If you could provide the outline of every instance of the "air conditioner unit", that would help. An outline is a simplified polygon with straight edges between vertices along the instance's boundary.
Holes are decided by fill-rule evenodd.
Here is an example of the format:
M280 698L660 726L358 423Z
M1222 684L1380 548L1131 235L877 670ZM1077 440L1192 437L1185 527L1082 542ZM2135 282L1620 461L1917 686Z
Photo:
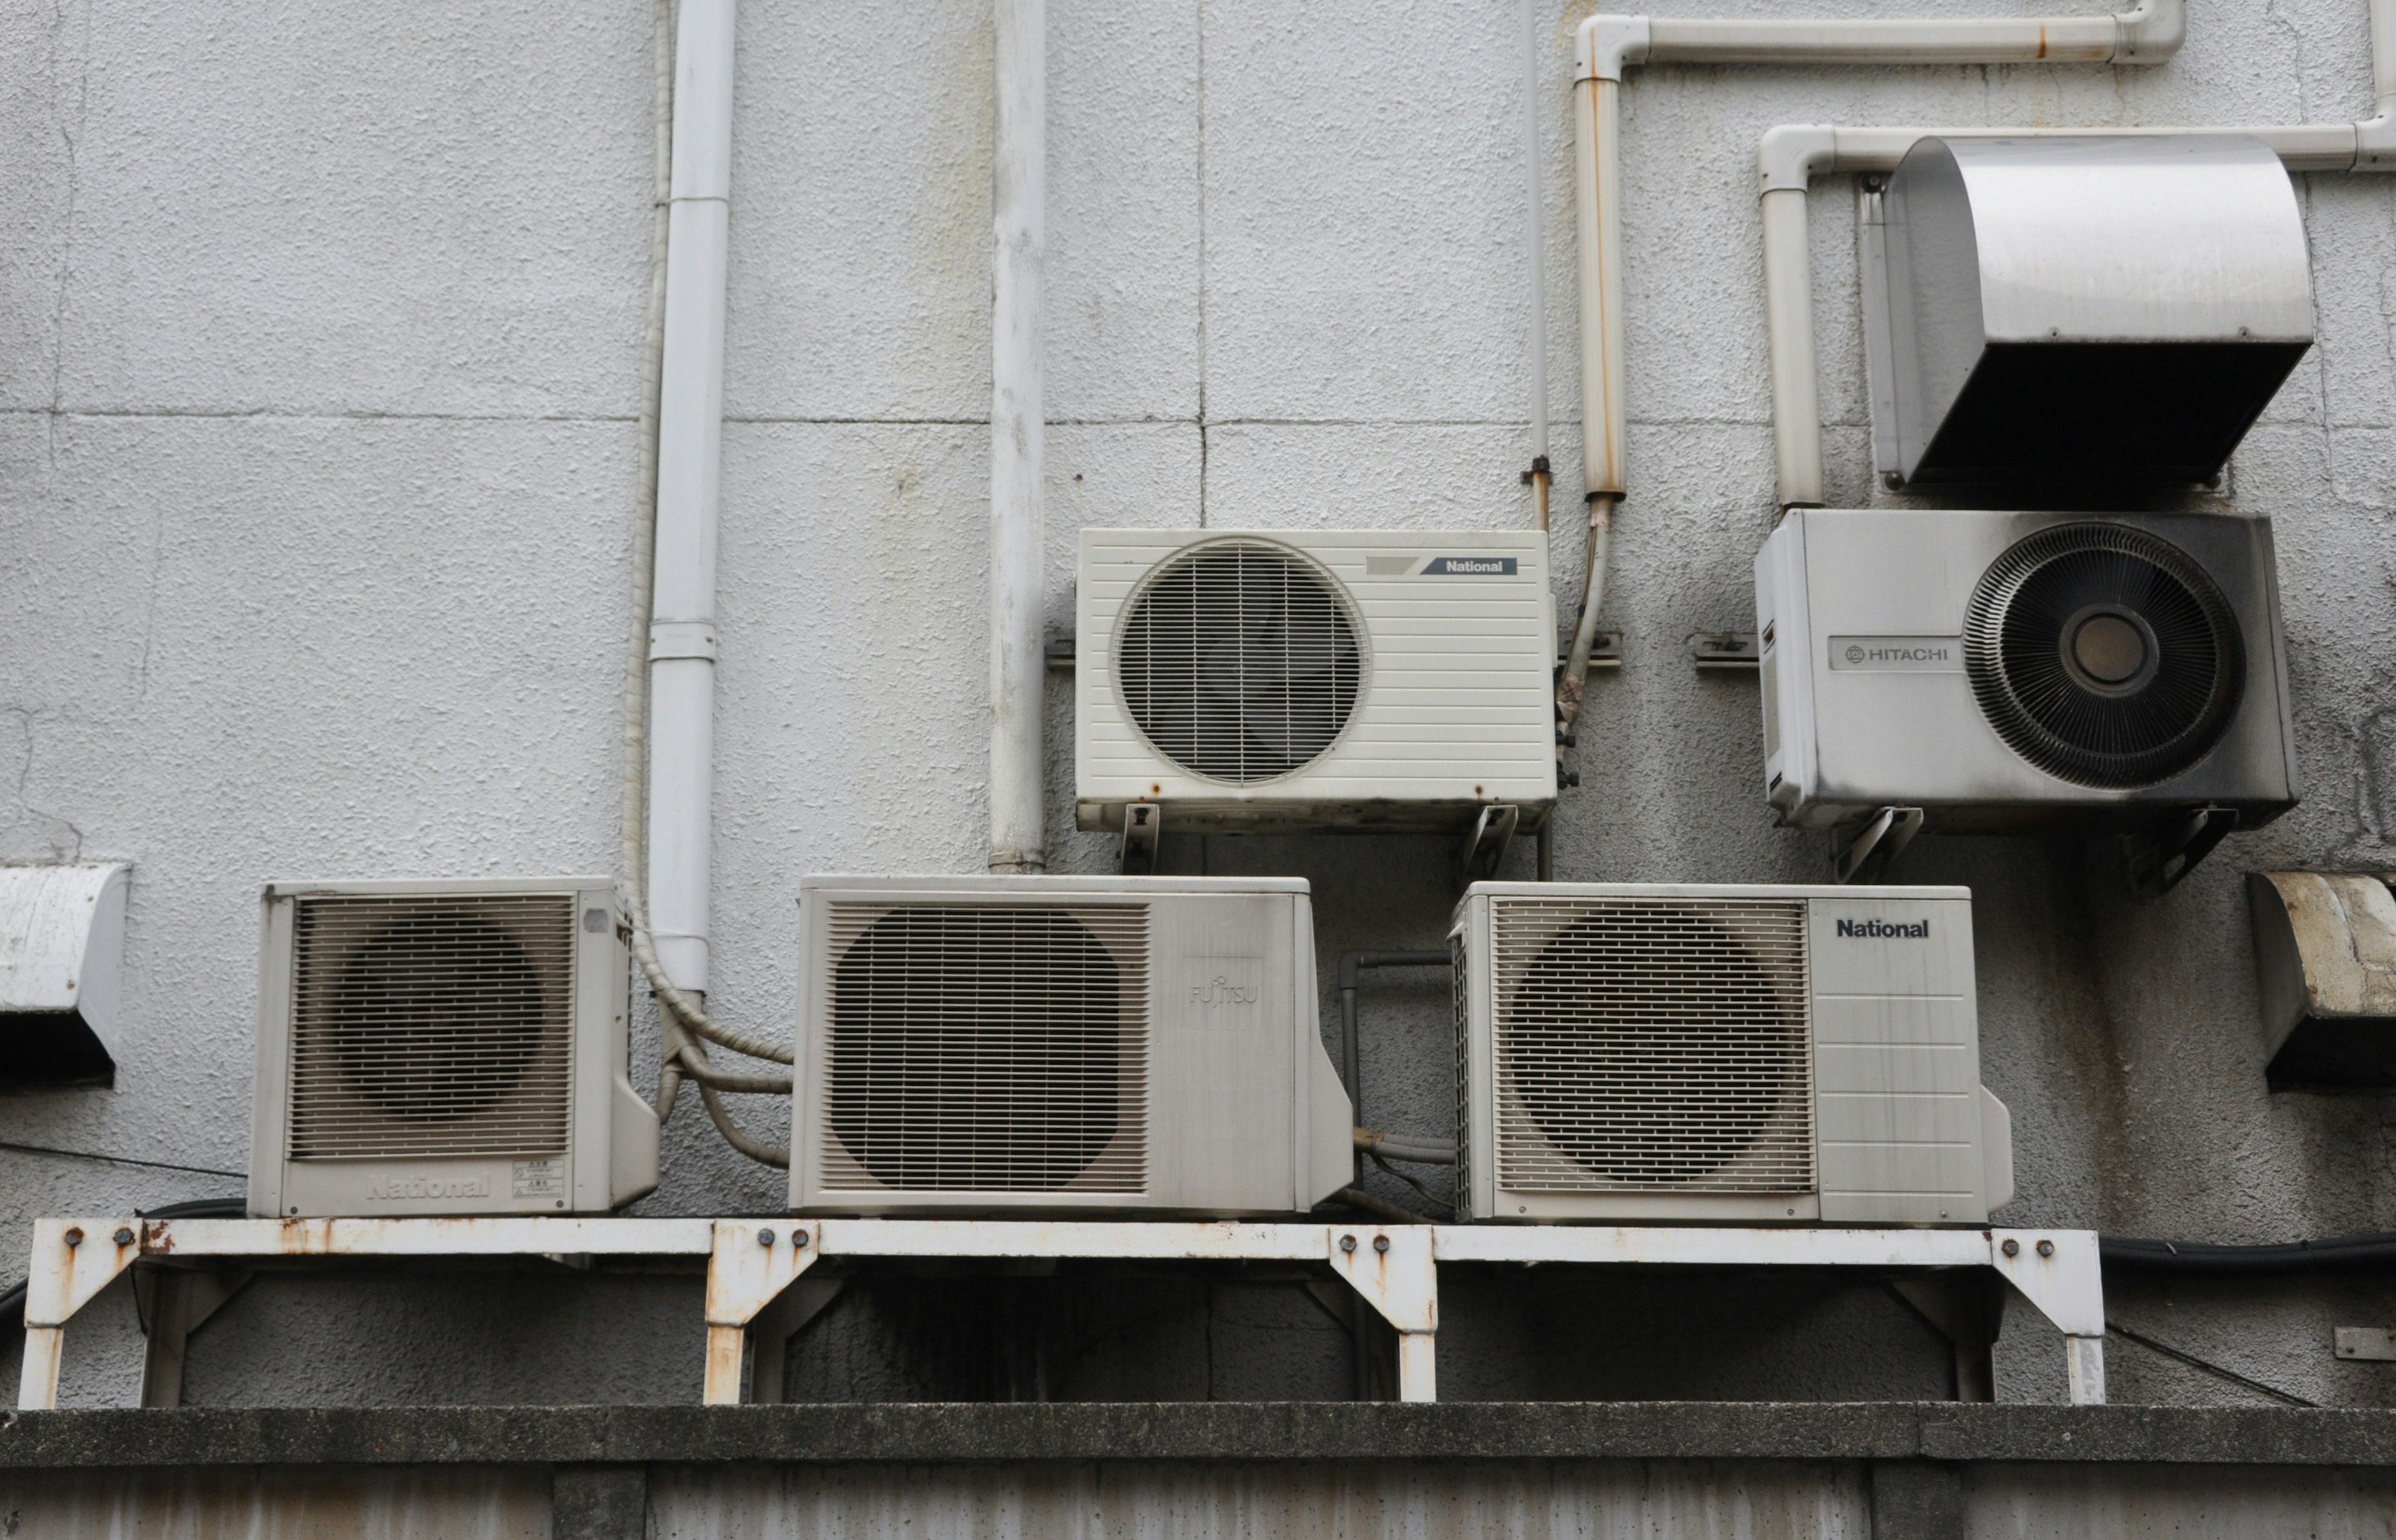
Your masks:
M612 879L568 879L275 883L265 889L249 1205L257 1216L486 1215L606 1212L653 1190L659 1180L658 1119L627 1081L628 961L616 923Z
M2227 514L2121 514L1792 509L1760 553L1755 567L1768 800L1787 824L1826 829L1885 807L1921 808L1926 830L1962 831L2150 828L2208 810L2243 829L2269 822L2298 798L2270 522Z
M1458 1216L1480 1220L1697 1221L1876 1225L1979 1224L2012 1197L2009 1121L2003 1106L1979 1085L1970 897L1965 888L1477 883L1467 890L1454 931L1458 1062Z
M1547 537L1535 532L1084 530L1079 550L1076 791L1081 828L1123 830L1127 804L1160 803L1165 827L1243 830L1322 827L1445 829L1471 824L1485 808L1512 807L1523 830L1543 823L1557 793L1552 684L1557 635L1547 576Z
M1309 885L1294 879L817 876L801 883L803 1009L792 1122L790 1203L803 1213L1100 1211L1232 1215L1302 1213L1351 1180L1353 1113L1320 1040Z

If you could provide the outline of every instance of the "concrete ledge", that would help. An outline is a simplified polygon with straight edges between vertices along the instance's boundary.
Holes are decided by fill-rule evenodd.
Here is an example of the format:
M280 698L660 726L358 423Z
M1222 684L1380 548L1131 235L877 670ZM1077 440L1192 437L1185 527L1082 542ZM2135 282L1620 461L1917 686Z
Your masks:
M1152 1403L807 1405L725 1408L676 1407L110 1410L0 1414L0 1467L406 1465L1302 1461L1627 1459L1862 1460L2359 1467L2396 1464L2396 1411L2134 1407L2068 1408L1929 1403L1466 1403L1431 1405L1309 1403Z

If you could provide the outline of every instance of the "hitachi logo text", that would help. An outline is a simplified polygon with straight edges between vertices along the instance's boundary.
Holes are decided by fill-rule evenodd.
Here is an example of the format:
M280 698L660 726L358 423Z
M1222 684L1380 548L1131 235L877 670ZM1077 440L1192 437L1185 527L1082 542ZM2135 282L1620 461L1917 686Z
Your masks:
M369 1201L402 1201L489 1197L490 1189L487 1177L443 1177L429 1175L390 1177L370 1182L367 1196Z
M1861 921L1839 920L1836 923L1837 935L1841 937L1877 938L1927 938L1930 934L1930 921L1926 918L1917 922L1888 922L1874 918Z

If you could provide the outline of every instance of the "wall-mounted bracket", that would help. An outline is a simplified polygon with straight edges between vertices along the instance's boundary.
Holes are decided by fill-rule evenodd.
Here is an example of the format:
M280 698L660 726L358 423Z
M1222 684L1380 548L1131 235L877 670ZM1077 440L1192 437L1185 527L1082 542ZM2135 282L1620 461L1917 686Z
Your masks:
M1757 633L1734 631L1699 631L1689 634L1687 644L1694 668L1700 672L1713 671L1756 673L1760 669L1761 650Z
M1831 837L1831 857L1835 881L1841 883L1876 881L1922 829L1924 814L1919 807L1884 807L1858 826L1834 830Z
M2142 898L2157 898L2177 884L2239 822L2235 809L2210 805L2191 811L2151 832L2124 837L2125 880L2132 896Z
M1458 845L1458 869L1460 881L1468 883L1494 877L1520 823L1521 808L1511 804L1494 804L1480 808Z
M188 1337L253 1278L255 1269L234 1266L145 1268L136 1278L137 1289L145 1275L154 1278L147 1316L146 1339L140 1403L146 1408L169 1408L180 1405Z
M1161 838L1162 807L1154 803L1136 803L1125 805L1123 836L1119 856L1119 870L1125 875L1142 875L1153 873L1157 868Z
M1591 671L1617 670L1623 668L1623 632L1618 630L1601 630L1594 633L1589 664ZM1571 631L1561 631L1558 640L1557 660L1560 667L1568 657L1574 638Z

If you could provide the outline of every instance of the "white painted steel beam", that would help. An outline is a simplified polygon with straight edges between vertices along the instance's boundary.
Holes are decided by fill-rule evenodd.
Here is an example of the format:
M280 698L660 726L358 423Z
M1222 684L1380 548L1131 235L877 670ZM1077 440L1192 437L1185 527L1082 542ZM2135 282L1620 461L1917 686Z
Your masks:
M1387 1226L1308 1223L1049 1221L952 1219L794 1219L476 1218L145 1221L131 1217L37 1220L31 1261L21 1408L55 1406L62 1329L74 1313L139 1259L581 1255L708 1256L706 1401L715 1405L739 1401L747 1327L820 1257L1014 1257L1296 1262L1328 1266L1399 1333L1400 1400L1433 1401L1440 1262L1622 1265L1853 1267L1877 1270L1992 1267L2067 1334L2072 1400L2096 1404L2104 1399L2102 1281L2095 1233L2079 1230L1647 1228L1586 1226Z

